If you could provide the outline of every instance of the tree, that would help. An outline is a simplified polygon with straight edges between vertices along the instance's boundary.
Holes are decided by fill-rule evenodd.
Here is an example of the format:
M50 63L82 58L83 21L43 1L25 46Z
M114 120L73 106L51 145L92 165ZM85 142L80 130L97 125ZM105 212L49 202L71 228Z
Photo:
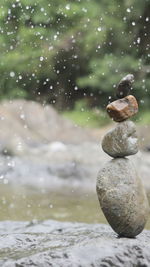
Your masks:
M67 107L72 108L76 100L83 97L87 97L91 105L101 105L105 104L109 97L113 98L114 92L114 88L122 76L130 72L134 74L136 78L135 91L136 96L144 101L149 97L148 87L150 83L149 80L149 40L148 33L150 29L149 18L150 5L148 1L144 0L140 3L135 0L115 0L111 1L105 0L100 1L96 0L88 0L82 1L72 0L65 2L61 0L54 0L50 2L49 0L30 0L30 5L28 0L19 0L13 1L5 0L1 0L0 25L1 35L0 39L1 47L1 60L0 69L1 79L0 83L1 97L23 97L40 100L55 104L59 109L63 109ZM149 100L146 105L150 105Z

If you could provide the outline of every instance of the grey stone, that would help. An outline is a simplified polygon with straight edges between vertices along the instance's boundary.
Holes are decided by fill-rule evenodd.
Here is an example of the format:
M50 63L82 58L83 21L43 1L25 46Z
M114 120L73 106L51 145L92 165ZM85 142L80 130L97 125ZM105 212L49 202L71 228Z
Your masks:
M132 162L127 159L122 158L118 159L114 159L108 162L100 171L98 175L97 182L97 192L100 205L102 209L107 220L116 233L118 233L120 236L133 237L139 234L143 229L145 225L148 218L149 212L149 207L148 202L145 191L141 182L137 174Z
M47 221L34 223L22 222L0 222L0 266L7 267L14 267L19 266L24 267L28 266L47 267L51 266L54 267L78 267L76 266L85 267L106 267L143 266L147 267L150 266L150 231L145 231L135 239L121 238L117 238L116 234L111 229L108 225L96 224L74 223L52 221Z
M134 81L134 76L133 74L130 74L126 75L126 76L122 78L117 87L117 90L116 95L118 99L119 97L119 99L124 97L128 95L130 93L132 86L132 85Z
M104 151L105 152L112 157L116 158L117 157L124 157L135 154L138 152L138 140L135 125L132 121L128 120L127 121L121 122L113 129L107 133L104 137L102 141L102 147Z

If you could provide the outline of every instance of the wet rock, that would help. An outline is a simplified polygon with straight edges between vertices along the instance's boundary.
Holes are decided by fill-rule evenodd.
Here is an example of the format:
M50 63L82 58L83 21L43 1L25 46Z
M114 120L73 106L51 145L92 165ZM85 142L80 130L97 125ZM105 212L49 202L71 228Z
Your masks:
M143 229L145 225L148 218L149 213L149 209L148 202L143 186L136 172L132 162L127 159L122 158L118 159L114 159L108 162L105 167L101 169L98 175L97 182L97 192L100 204L101 207L107 220L116 233L118 233L120 236L133 237L139 234Z
M0 266L7 267L13 267L20 266L24 267L29 266L46 267L50 266L54 267L57 266L74 267L78 266L83 267L88 267L92 266L94 267L105 266L109 267L116 266L120 267L129 266L150 266L150 231L145 231L135 239L121 238L117 238L116 234L111 229L109 226L100 224L91 224L62 222L52 221L46 221L37 223L19 222L0 222L0 249L1 253L0 258Z
M118 85L117 90L116 96L119 98L122 98L128 95L129 94L132 87L132 83L134 82L134 75L130 74L127 75L123 78L121 80Z
M123 157L136 154L138 151L138 141L135 124L131 121L127 120L128 121L121 122L113 129L108 132L104 137L102 141L102 147L104 151L105 152L109 155L115 158L118 157Z
M130 95L120 99L119 99L107 105L106 109L109 115L114 121L119 122L123 121L131 117L137 113L138 111L138 105L137 101L135 97L131 95Z

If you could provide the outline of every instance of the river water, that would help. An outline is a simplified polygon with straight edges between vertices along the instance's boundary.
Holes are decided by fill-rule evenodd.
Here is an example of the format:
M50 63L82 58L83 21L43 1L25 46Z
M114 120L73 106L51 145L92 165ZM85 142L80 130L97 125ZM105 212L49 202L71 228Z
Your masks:
M78 190L74 191L67 189L62 188L62 191L52 192L48 191L45 189L36 189L30 188L23 186L14 186L6 184L1 184L0 189L0 220L25 221L31 221L52 219L60 221L84 222L91 223L107 223L107 222L99 206L98 200L96 194L92 193L79 192ZM150 217L145 228L150 230Z

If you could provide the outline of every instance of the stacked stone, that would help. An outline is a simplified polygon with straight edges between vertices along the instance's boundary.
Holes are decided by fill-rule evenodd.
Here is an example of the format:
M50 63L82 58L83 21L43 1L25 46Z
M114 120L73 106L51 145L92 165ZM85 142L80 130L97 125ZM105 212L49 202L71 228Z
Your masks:
M135 155L138 151L138 141L135 124L128 119L138 112L138 104L135 97L132 95L128 95L130 91L134 76L130 74L123 78L120 82L117 89L117 96L119 99L109 104L106 109L109 115L114 121L118 122L117 126L105 135L102 141L102 148L108 155L114 158L105 165L99 172L97 179L97 193L101 208L107 220L113 229L119 236L130 237L134 237L140 233L143 230L147 220L149 212L149 207L147 197L141 181L133 164L126 156Z

